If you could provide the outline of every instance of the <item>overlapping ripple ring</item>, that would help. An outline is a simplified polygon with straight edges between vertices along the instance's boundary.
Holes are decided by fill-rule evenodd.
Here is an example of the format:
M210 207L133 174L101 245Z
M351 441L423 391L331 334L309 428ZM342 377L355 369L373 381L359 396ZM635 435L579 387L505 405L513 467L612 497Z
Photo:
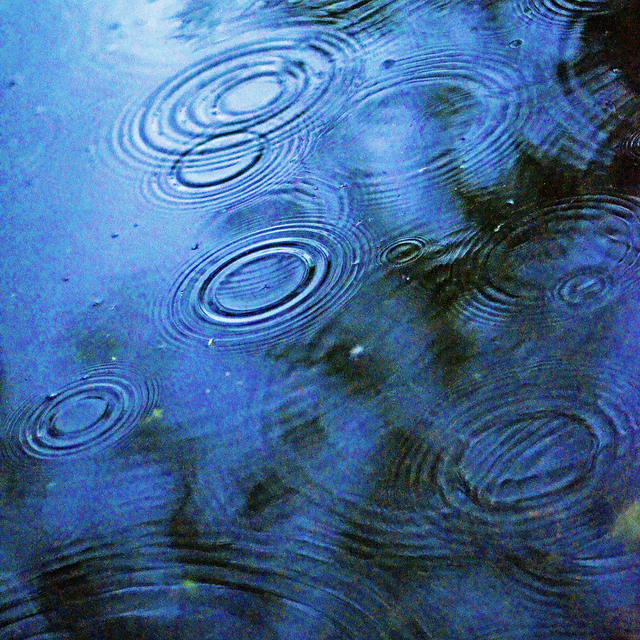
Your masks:
M238 605L242 606L242 614L260 612L261 629L270 628L277 632L269 637L281 636L277 631L282 631L283 637L386 638L385 625L391 604L382 590L371 584L361 581L355 583L335 560L339 557L339 549L313 526L302 526L290 535L269 536L244 529L237 531L232 528L212 536L173 535L173 547L180 560L183 575L192 589L191 606L203 603L240 617ZM255 616L242 615L247 621ZM238 636L232 633L223 637Z
M413 0L354 0L314 0L304 4L304 19L310 18L314 21L329 25L343 32L361 35L368 37L379 37L391 32L396 25L397 16L412 8Z
M551 155L558 157L563 161L584 170L593 162L610 164L614 151L609 140L612 133L623 123L637 113L637 98L625 85L618 75L608 65L596 64L589 58L584 58L575 66L564 64L558 65L558 85L539 86L535 91L538 95L536 112L527 124L523 134L533 143L537 154L545 157Z
M168 158L173 162L204 144L217 144L224 149L224 138L245 133L258 139L268 137L270 144L277 144L294 135L308 132L338 113L348 96L352 84L358 76L359 58L354 40L340 34L315 28L299 28L277 32L265 41L263 34L250 35L234 48L214 53L181 71L154 91L142 106L134 105L122 114L113 132L113 152L124 161L152 169ZM246 153L254 155L254 148Z
M158 388L154 380L141 380L130 371L107 366L94 368L81 378L65 386L36 405L29 403L20 408L10 417L6 429L6 437L9 456L22 458L26 456L43 460L53 460L100 451L114 446L138 425L141 420L152 411L158 399Z
M347 224L352 212L347 190L335 181L305 173L298 174L283 183L253 197L248 201L242 197L222 208L213 210L212 221L225 220L230 228L237 228L242 224L247 231L256 228L256 223L262 228L268 224L281 224L285 221L295 221L301 223L321 220L329 224ZM248 216L253 222L247 222Z
M141 197L155 207L175 212L177 207L188 205L190 209L210 209L214 206L220 211L235 207L249 205L264 195L287 184L308 152L310 140L306 137L293 135L275 146L266 137L247 130L240 130L229 134L216 135L199 143L181 155L170 165L161 170L148 172L141 181Z
M291 183L285 185L266 196L270 199L275 198L282 202L286 202L295 212L297 221L300 217L321 219L332 224L340 224L345 223L351 214L349 199L346 190L341 188L335 181L310 174L296 176Z
M398 61L377 81L363 87L353 102L360 108L369 101L378 99L396 90L440 88L444 90L457 90L477 102L472 123L467 123L456 133L454 146L446 146L433 156L425 158L418 173L428 172L436 175L446 182L453 180L459 173L468 176L467 181L480 186L491 185L500 173L510 166L517 152L520 143L516 134L529 110L529 93L512 61L505 56L482 53L474 54L462 53L458 50L438 47Z
M566 544L575 536L596 536L591 527L578 527L589 507L591 496L606 480L612 464L637 465L640 406L637 401L640 383L624 372L606 366L597 372L567 368L556 362L547 361L531 369L526 379L516 376L503 379L471 394L463 390L465 397L449 420L452 445L429 466L429 473L435 478L444 503L464 513L481 529L499 534L507 528L513 535L522 532L539 543L546 537L553 538L558 530L554 525L571 522L571 526L563 527Z
M170 343L186 344L201 341L207 344L249 350L269 348L272 343L299 337L331 317L355 292L361 279L370 266L372 242L363 226L332 225L320 221L287 224L255 232L239 239L224 247L208 251L182 268L172 287L168 297L159 301L156 311L162 330Z
M560 313L556 320L570 320L578 314L588 314L613 302L624 291L636 288L638 279L638 258L640 254L640 199L604 195L579 197L563 201L531 214L525 214L513 224L504 226L487 237L483 237L470 250L466 273L472 274L468 293L456 304L456 313L464 320L475 323L500 324L513 313L539 313L543 301Z

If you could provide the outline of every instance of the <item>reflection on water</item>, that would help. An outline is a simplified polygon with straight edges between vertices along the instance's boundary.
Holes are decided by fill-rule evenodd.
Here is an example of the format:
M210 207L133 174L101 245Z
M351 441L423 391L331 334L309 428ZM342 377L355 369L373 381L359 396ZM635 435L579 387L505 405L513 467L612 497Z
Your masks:
M0 337L0 638L383 639L445 638L588 639L640 637L639 322L640 194L639 3L596 0L400 0L235 0L231 2L66 0L25 7L11 0L0 7L0 175L3 314Z

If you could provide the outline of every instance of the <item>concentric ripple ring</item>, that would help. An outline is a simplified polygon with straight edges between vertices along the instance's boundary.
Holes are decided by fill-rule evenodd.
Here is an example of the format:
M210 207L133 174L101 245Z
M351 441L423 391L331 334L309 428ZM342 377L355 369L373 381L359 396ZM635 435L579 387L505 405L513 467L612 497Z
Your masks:
M264 34L249 33L233 46L213 53L179 72L162 84L141 103L131 104L120 116L112 132L106 157L116 159L120 167L145 170L142 180L142 195L154 204L172 208L186 203L195 207L233 206L240 202L245 203L285 183L306 156L318 132L331 125L349 98L361 73L360 55L354 39L328 30L303 28L277 30L265 40Z
M209 344L252 349L303 334L338 310L357 288L360 280L369 266L372 242L361 227L336 226L320 222L300 224L290 224L259 231L239 239L227 246L209 251L184 267L174 282L168 298L160 301L156 310L162 329L169 341L181 343L201 340Z
M598 488L606 485L612 465L637 465L639 407L636 401L639 381L606 364L597 372L563 366L561 362L547 361L529 369L524 376L509 376L479 389L479 393L469 393L469 389L461 389L466 398L447 419L451 425L450 442L428 470L445 504L464 514L488 535L508 530L515 540L534 540L555 545L571 545L573 540L596 535L588 524L590 500ZM561 541L555 538L558 525L571 520L571 534Z
M151 412L158 399L158 388L153 381L140 381L129 372L104 366L93 369L86 375L48 396L38 405L26 404L15 412L8 422L7 433L7 443L10 455L20 457L27 456L44 460L52 460L100 451L113 446L137 426L142 419Z
M384 265L392 267L402 267L414 262L424 254L428 247L428 241L424 238L417 236L413 237L402 238L391 243L382 249L380 256L380 262Z
M247 42L213 54L191 65L168 80L152 93L141 107L134 106L123 113L114 132L114 151L124 159L152 167L164 159L182 156L206 141L213 142L216 136L226 136L241 131L260 136L268 136L270 144L274 145L300 133L308 133L329 117L337 114L358 74L357 47L352 39L333 32L316 29L296 29L277 32L267 40L247 37Z
M506 56L485 54L470 55L448 47L434 47L398 61L382 77L363 85L354 101L355 107L346 115L365 122L385 105L401 102L404 95L410 95L424 106L414 115L420 122L418 129L423 130L412 144L419 147L403 171L415 176L427 172L448 183L463 174L470 185L489 186L510 167L520 142L514 132L520 128L530 112L530 96L517 69Z
M640 201L634 198L605 195L573 198L520 217L513 224L505 225L489 236L483 238L468 252L471 264L465 273L472 274L469 290L457 304L457 313L468 322L498 325L512 314L533 314L553 310L556 320L570 320L578 314L584 315L611 304L624 291L635 291L637 287L640 251Z

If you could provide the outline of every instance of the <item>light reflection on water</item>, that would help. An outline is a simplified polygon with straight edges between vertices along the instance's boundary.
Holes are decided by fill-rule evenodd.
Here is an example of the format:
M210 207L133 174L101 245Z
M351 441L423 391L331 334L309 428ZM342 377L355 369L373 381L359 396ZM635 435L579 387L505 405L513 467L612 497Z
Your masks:
M0 177L3 310L0 335L0 638L416 638L632 638L640 634L638 597L638 271L640 197L637 38L640 7L592 0L412 1L253 0L224 3L101 0L88 4L65 0L29 8L8 1L0 9Z

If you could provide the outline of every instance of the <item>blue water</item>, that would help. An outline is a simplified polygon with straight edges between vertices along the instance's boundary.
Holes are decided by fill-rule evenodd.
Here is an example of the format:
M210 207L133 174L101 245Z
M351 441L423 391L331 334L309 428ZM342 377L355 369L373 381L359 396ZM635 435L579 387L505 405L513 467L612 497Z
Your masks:
M225 3L190 0L50 0L30 5L7 0L0 10L0 640L114 638L393 640L433 639L622 640L640 637L640 142L640 3L596 0L235 0Z

